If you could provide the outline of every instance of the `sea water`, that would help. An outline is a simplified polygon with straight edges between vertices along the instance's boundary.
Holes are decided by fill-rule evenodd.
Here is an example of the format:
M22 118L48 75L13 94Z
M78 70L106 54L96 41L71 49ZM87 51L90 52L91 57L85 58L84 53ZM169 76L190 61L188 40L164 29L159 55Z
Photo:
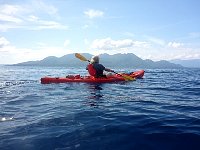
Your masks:
M131 149L142 150L175 150L179 149L183 150L196 149L200 150L200 69L146 69L144 78L129 82L96 84L78 83L50 84L40 84L40 78L46 76L63 77L70 74L74 74L87 75L87 71L83 68L51 67L28 67L6 66L0 66L0 150L37 150L41 149L54 150L72 150L70 149L83 150L127 150ZM135 70L126 68L122 70L115 69L116 72L131 71Z

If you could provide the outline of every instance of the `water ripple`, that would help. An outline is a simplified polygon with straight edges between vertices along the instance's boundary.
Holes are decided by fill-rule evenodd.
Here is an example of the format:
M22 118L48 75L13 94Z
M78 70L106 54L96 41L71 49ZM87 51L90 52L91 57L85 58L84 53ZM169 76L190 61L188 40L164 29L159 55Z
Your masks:
M64 76L67 74L84 74L86 70L73 68L68 69L64 68L20 67L11 67L5 66L1 68L0 81L0 148L9 150L18 149L28 149L32 150L39 149L54 149L58 150L67 149L147 149L161 149L165 150L172 149L199 149L200 147L200 85L200 70L196 69L164 69L146 70L144 79L140 79L133 82L127 82L107 84L87 84L83 83L57 84L52 84L44 85L39 82L40 77L48 75L55 76Z

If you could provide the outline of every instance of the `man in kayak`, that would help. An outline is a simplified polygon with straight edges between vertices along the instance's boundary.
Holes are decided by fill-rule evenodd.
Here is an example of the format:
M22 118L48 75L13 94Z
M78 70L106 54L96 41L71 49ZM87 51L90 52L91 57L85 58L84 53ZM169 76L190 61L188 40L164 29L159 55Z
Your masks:
M103 72L104 70L110 72L114 72L113 70L106 68L101 64L99 64L99 56L93 56L90 61L90 63L86 68L91 76L93 76L97 78L100 77L105 77L107 76L103 74Z

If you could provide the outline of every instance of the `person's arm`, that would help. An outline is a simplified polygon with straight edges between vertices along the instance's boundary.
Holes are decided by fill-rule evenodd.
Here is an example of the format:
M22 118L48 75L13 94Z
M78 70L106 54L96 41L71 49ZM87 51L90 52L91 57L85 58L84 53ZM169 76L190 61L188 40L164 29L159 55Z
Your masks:
M106 68L105 67L105 71L111 72L115 72L113 70Z

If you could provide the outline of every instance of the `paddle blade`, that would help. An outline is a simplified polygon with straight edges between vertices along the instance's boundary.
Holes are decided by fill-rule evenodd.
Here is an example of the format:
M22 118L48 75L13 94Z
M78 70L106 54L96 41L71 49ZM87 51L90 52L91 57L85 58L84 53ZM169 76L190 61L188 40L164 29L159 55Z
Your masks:
M121 74L122 77L127 81L134 81L136 79L131 77L130 76L124 75L123 75Z
M114 71L113 72L119 75L125 79L125 81L134 81L136 79L134 78L133 78L127 75L121 74L123 73L118 73Z
M84 61L90 61L85 58L85 57L78 53L75 53L75 57L76 57L81 60Z

